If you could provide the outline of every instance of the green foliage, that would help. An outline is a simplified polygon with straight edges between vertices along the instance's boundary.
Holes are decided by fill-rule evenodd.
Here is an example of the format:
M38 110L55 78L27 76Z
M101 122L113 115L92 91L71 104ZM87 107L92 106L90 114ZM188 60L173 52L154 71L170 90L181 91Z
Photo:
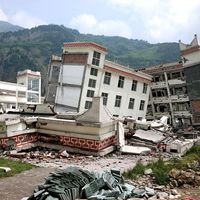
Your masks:
M135 166L133 167L134 168L123 173L124 177L133 179L137 178L137 175L143 174L145 169L145 167L142 163L138 162L137 162Z
M144 67L148 66L176 60L179 59L179 49L177 43L171 43L151 44L146 41L134 39L129 39L121 37L97 36L89 34L81 34L76 30L71 29L61 26L50 24L52 25L44 25L29 29L25 29L13 32L0 33L0 80L15 82L16 75L17 71L26 69L37 70L41 71L43 82L46 77L49 61L52 54L61 55L62 51L63 42L84 41L93 41L105 46L108 50L107 59L134 68ZM43 83L41 88L44 88Z
M169 183L169 178L168 174L171 169L171 166L169 165L165 162L164 162L162 158L159 158L157 161L150 164L149 165L148 167L152 169L153 170L153 174L155 178L155 182L160 185L165 185Z
M34 168L34 166L28 163L27 163L20 161L15 161L10 159L4 158L0 158L0 166L3 167L7 167L11 168L11 171L7 172L7 173L2 170L0 170L0 178L3 177L7 177L12 176L18 173L20 173L24 171L29 170L33 168Z

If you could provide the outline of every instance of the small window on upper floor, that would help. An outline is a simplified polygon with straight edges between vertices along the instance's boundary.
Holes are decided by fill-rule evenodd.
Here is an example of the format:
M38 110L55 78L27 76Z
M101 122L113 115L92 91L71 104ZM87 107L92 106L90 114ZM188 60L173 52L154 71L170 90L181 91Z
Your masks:
M108 93L102 93L103 101L103 105L105 105L106 107L108 98Z
M94 51L93 56L92 64L98 66L99 66L100 60L100 56L102 55L98 52Z
M118 85L119 88L123 88L124 84L124 79L126 79L122 76L119 76Z
M88 87L90 87L95 88L96 86L96 80L92 79L89 79Z
M141 99L140 104L139 110L144 110L145 102L146 101L142 100Z
M138 81L134 80L132 82L132 88L131 89L132 91L136 91L137 89L137 82Z
M98 69L94 68L91 68L90 73L90 75L97 76L98 72Z
M145 83L143 83L143 93L146 94L147 92L147 86L149 86Z
M111 75L111 73L109 72L105 72L104 79L104 84L110 85Z

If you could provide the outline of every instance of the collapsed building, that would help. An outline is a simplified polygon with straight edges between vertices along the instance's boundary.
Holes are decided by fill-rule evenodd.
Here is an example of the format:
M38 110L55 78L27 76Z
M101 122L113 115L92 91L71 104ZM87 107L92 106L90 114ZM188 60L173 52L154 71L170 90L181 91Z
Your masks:
M142 72L137 72L132 69L110 61L106 60L105 57L107 53L107 49L101 45L91 42L70 42L68 43L64 43L62 57L52 56L48 76L48 84L46 97L45 99L47 103L54 104L56 112L67 112L71 111L76 112L83 112L92 106L92 97L97 96L103 96L103 103L112 115L116 117L130 116L136 119L140 119L145 118L149 95L151 79L151 76Z
M148 120L157 119L164 115L169 116L169 123L174 127L187 127L192 125L198 127L199 127L200 123L200 92L199 88L200 74L200 47L197 39L197 35L195 35L193 40L192 40L191 44L185 44L179 41L180 52L181 56L181 60L176 62L163 64L146 68L141 71L149 74L153 76L153 82L151 86L150 97L146 117Z

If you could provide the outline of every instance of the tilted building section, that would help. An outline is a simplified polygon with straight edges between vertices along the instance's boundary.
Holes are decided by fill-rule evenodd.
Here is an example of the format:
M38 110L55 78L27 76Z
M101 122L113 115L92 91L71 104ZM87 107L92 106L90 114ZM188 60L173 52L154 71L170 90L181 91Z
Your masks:
M46 97L46 102L55 104L55 109L59 112L69 111L82 112L88 109L92 106L92 98L96 96L103 96L103 103L112 115L121 117L126 116L130 116L136 119L140 119L145 118L149 95L151 79L151 76L123 66L105 59L107 52L106 48L98 44L91 42L72 42L68 43L64 43L62 57L52 56L50 67L49 69L48 86Z
M200 124L200 64L200 47L197 39L197 35L195 35L194 38L190 44L185 44L179 41L180 52L181 56L181 60L176 62L170 63L162 64L144 69L142 71L149 74L153 76L153 82L151 86L150 99L147 110L147 119L154 119L159 118L164 115L168 116L171 124L175 127L190 126L190 125L199 126Z

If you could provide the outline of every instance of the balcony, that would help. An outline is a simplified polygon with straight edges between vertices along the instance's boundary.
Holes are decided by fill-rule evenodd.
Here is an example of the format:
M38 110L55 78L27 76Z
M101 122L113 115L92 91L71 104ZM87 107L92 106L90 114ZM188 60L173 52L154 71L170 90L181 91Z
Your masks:
M186 81L183 79L171 79L173 80L168 80L168 84L171 85L179 85L186 84Z
M184 95L172 95L171 98L172 103L175 102L185 102L189 101L189 97L185 94L186 95L182 94Z
M153 103L157 104L164 103L169 103L170 101L168 97L166 96L162 97L153 97L152 99Z
M188 111L173 111L174 116L191 116L191 113Z
M165 88L166 86L166 82L164 81L160 82L153 82L151 86L152 89Z

